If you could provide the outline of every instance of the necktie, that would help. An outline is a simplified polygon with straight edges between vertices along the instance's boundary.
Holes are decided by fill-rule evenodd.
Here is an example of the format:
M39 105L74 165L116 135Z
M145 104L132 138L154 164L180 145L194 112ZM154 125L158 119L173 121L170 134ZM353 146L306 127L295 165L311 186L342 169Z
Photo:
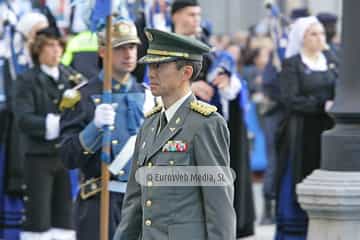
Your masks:
M161 114L159 126L158 134L162 131L167 124L167 120L165 112L162 112Z

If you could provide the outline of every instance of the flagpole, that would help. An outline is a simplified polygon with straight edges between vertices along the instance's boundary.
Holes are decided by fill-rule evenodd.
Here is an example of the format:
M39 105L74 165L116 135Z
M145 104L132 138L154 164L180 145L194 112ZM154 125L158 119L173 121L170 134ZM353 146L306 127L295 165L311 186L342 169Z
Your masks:
M102 154L101 175L101 193L100 216L100 240L108 240L109 236L109 198L108 184L109 182L110 174L107 167L108 165L104 162L109 162L110 158L110 148L111 132L109 126L107 126L104 133L103 140ZM111 29L112 23L112 19L111 15L106 17L106 46L104 62L103 98L104 103L111 103L112 80L112 46L111 42L112 36Z

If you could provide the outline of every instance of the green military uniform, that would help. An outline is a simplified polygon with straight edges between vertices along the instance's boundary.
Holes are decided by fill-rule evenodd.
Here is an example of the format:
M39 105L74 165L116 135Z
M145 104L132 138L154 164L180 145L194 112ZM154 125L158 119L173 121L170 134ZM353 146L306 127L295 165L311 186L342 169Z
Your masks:
M216 111L216 107L199 101L191 94L181 105L165 127L158 133L160 122L162 106L158 106L149 113L137 137L133 164L122 211L123 211L122 220L115 235L114 240L164 240L192 239L203 240L207 239L216 240L235 240L235 212L233 208L233 185L221 186L155 186L150 179L145 185L140 185L135 178L136 171L141 167L164 166L172 167L179 166L229 166L229 133L226 122ZM146 56L139 62L154 63L184 59L199 61L202 53L209 51L208 47L195 40L175 34L149 29L147 35L150 45ZM167 151L167 147L171 146L174 142L182 144L183 148L179 151Z

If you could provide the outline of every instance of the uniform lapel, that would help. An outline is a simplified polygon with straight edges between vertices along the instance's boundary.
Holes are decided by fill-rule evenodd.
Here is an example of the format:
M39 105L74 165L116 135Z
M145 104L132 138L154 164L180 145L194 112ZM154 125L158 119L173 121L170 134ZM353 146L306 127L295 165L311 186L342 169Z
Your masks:
M142 139L144 139L140 144L139 148L140 156L138 160L139 161L138 165L143 165L147 158L147 156L149 152L149 146L153 146L156 136L156 130L158 126L159 118L160 114L156 114L151 121L152 121L149 125L149 126L146 130L148 131L144 131L144 135Z
M159 125L160 118L161 116L161 112L157 114L151 125L151 126L148 137L148 144L149 144L147 148L147 155L146 153L147 157L151 150L151 147L149 146L154 146L155 142L156 144L156 139L158 136L157 137L157 132Z
M149 159L161 149L166 143L168 141L179 132L182 128L186 118L190 110L189 106L190 101L194 100L195 99L193 95L191 95L180 107L176 112L170 121L164 129L156 136L156 128L154 134L154 140L152 145L148 147L147 159ZM157 122L158 122L161 115L162 114L158 114L157 118Z

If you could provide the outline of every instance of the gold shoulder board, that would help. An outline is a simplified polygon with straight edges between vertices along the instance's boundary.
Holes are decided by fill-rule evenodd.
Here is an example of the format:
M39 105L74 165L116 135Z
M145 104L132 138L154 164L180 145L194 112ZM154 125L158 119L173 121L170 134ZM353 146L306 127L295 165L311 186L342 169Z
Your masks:
M213 113L217 111L217 107L214 106L209 104L202 101L196 100L192 101L190 104L191 111L192 110L201 114L205 116L209 116Z
M158 105L156 106L152 109L146 113L145 112L145 117L148 118L155 114L156 113L161 111L163 107L162 105Z

